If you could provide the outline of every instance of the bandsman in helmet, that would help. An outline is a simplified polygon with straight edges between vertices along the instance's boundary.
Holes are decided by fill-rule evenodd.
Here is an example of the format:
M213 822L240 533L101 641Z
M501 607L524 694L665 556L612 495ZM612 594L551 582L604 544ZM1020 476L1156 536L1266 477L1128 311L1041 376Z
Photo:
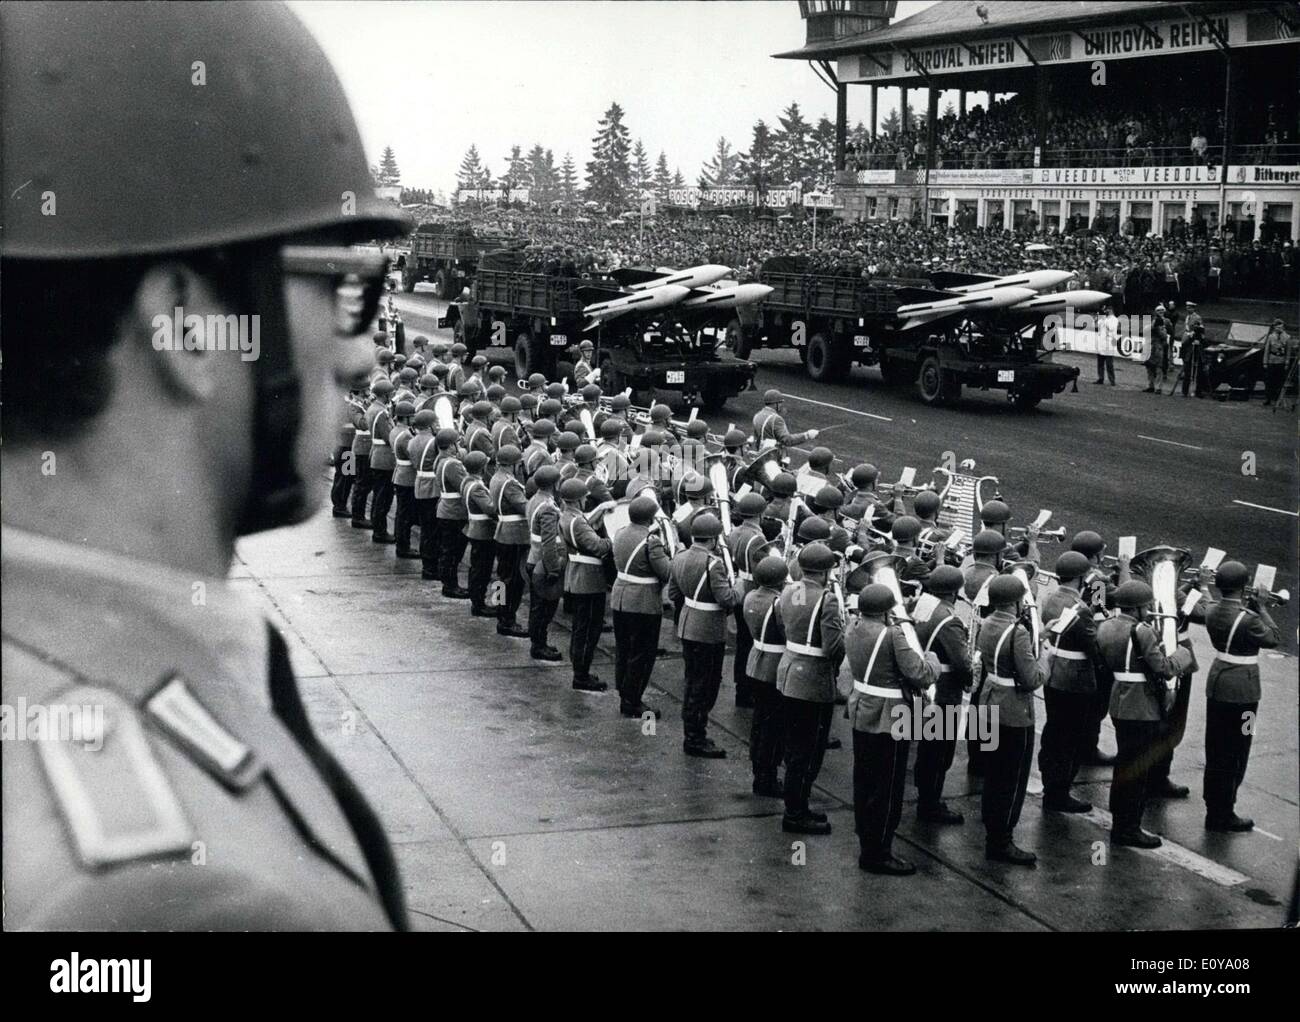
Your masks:
M488 456L490 461L494 458L496 450L489 421L492 411L492 405L485 399L474 401L468 410L469 418L465 427L464 442L466 451L479 450Z
M519 399L511 395L504 396L499 404L500 416L491 426L491 438L495 450L506 443L519 447L520 443L519 416L522 406Z
M891 535L894 545L893 553L904 558L904 562L897 572L897 578L905 593L909 589L914 593L920 590L921 585L935 567L934 552L931 559L925 559L919 553L916 545L922 530L921 521L910 515L900 515L894 519L891 529Z
M830 834L831 826L825 814L811 810L809 800L827 747L836 694L836 680L844 655L845 611L828 578L837 561L830 548L819 542L810 542L797 555L802 578L786 587L777 604L777 613L786 638L786 647L778 666L776 685L782 697L786 767L784 789L785 811L781 825L787 833Z
M317 459L331 439L338 396L319 382L365 372L373 356L365 330L383 291L384 261L346 247L362 239L391 238L409 227L398 207L373 197L363 147L341 88L320 48L285 6L93 4L73 9L37 3L0 6L3 186L0 274L4 281L3 466L4 691L34 705L72 698L103 711L107 738L94 754L66 740L3 741L5 928L28 930L129 930L406 929L407 919L393 853L373 811L308 724L283 637L225 581L236 537L305 521L320 498ZM225 318L247 314L262 325L259 351L157 347L153 311L179 307ZM124 437L150 437L146 454L129 462L131 486L106 485L107 473L40 470L52 445L69 464L94 464L103 445ZM239 86L177 89L178 54L201 54ZM356 276L363 314L336 320L334 277L342 260ZM200 580L207 594L199 625L186 594ZM207 868L190 864L198 837L215 855ZM166 199L141 189L144 182L166 182ZM53 194L76 207L50 216ZM356 195L353 209L340 208L340 194Z
M461 484L461 493L467 512L465 532L469 548L467 584L471 615L477 617L497 617L497 611L486 604L496 547L494 537L496 527L494 506L488 486L483 477L490 463L481 451L465 454L463 461L466 475Z
M1118 568L1112 573L1103 568L1102 558L1107 546L1104 540L1097 532L1086 530L1076 534L1071 541L1071 550L1081 553L1089 561L1089 570L1081 584L1081 595L1098 619L1114 606L1114 595L1119 585L1131 578L1128 556L1118 558ZM1101 725L1108 713L1111 693L1112 679L1110 672L1102 671L1097 674L1097 688L1092 724L1090 728L1088 750L1084 755L1083 764L1106 766L1113 764L1115 757L1103 751L1100 746Z
M363 397L367 387L364 376L353 377L344 403L343 418L339 431L338 442L333 453L332 463L335 468L331 488L331 501L334 517L351 517L349 500L356 474L355 458L352 453L357 429L365 429L365 405Z
M752 460L744 453L749 440L744 431L732 426L723 437L723 451L727 468L728 483L732 493L736 493L745 482L742 475Z
M635 431L629 418L631 403L629 396L623 392L615 395L610 399L610 410L606 412L602 411L597 417L597 428L599 429L603 422L608 421L618 422L621 435L625 443L630 443Z
M547 381L544 375L539 372L534 372L529 375L526 382L527 386L527 393L533 394L538 401L544 398Z
M683 704L684 751L687 755L705 758L724 758L725 752L707 736L708 716L715 704L720 685L725 650L727 617L740 600L729 579L723 560L718 554L718 544L722 529L719 519L709 512L695 515L692 525L692 545L679 551L674 558L667 590L670 602L677 608L677 633L682 645L685 680Z
M405 367L397 374L398 378L393 397L394 404L404 401L414 402L416 394L417 371L413 368Z
M625 498L630 499L643 492L651 496L660 507L664 504L660 489L661 463L664 441L663 433L651 427L642 435L640 444L636 451L630 467L632 474L625 493Z
M1257 712L1261 694L1258 660L1260 650L1277 648L1281 640L1280 631L1267 610L1268 590L1257 586L1252 597L1245 598L1248 570L1238 561L1224 561L1217 570L1214 581L1220 597L1205 613L1205 627L1216 653L1207 677L1204 796L1208 831L1243 832L1253 828L1253 821L1235 814L1237 792L1246 773L1254 729L1251 725Z
M817 438L820 430L810 429L800 433L790 433L783 417L784 397L779 390L769 389L764 394L764 407L753 417L754 441L761 451L769 441L783 448L798 445Z
M396 542L396 556L400 559L419 559L419 553L410 549L411 534L415 521L414 489L415 473L408 446L415 433L412 421L416 413L414 404L410 400L397 403L394 412L396 425L390 436L396 464L393 477L396 506L394 534Z
M459 565L463 557L468 540L464 528L468 520L468 513L462 494L462 487L467 475L458 447L454 445L444 448L439 440L439 449L434 468L437 475L438 503L435 511L438 533L438 554L437 567L438 577L442 584L441 596L451 599L468 599L470 592L459 585Z
M436 398L441 394L445 393L442 382L434 372L426 372L419 379L419 392L415 404L417 413L426 409L432 410ZM443 372L445 376L445 366Z
M916 542L919 551L931 549L931 559L938 563L949 563L955 566L959 564L960 556L956 551L941 551L940 548L950 535L950 531L937 523L937 516L942 506L942 500L935 490L926 489L919 492L913 501L913 514L921 526Z
M641 495L632 500L628 507L629 524L617 533L612 542L612 554L616 575L610 598L616 647L615 658L615 683L620 699L620 713L625 717L640 717L650 712L658 719L661 711L644 703L644 694L656 662L662 617L662 592L673 568L660 534L654 524L658 506L650 495Z
M1078 551L1066 551L1058 557L1054 570L1060 584L1043 599L1040 608L1049 672L1044 692L1046 719L1042 733L1038 762L1044 788L1044 810L1077 814L1091 810L1091 803L1075 798L1070 792L1078 770L1093 748L1092 730L1097 687L1097 669L1103 662L1097 643L1097 620L1081 593L1081 585L1090 568L1087 559Z
M1148 584L1132 579L1118 587L1114 597L1119 614L1101 623L1097 630L1097 644L1106 666L1114 676L1110 707L1118 747L1110 795L1110 807L1113 820L1111 844L1150 849L1160 847L1162 839L1142 829L1150 768L1156 758L1162 719L1172 706L1177 675L1195 664L1190 646L1180 646L1171 657L1166 655L1156 630L1147 622L1155 596Z
M558 490L562 503L560 515L560 532L566 545L567 563L564 582L564 599L572 621L569 653L573 671L572 688L586 692L604 692L608 686L591 672L591 663L597 647L604 615L606 596L604 561L611 551L610 541L598 535L586 518L583 506L588 494L587 483L575 477L562 481Z
M680 543L684 546L689 546L693 538L692 523L696 515L706 512L717 514L712 502L713 488L711 480L706 476L688 469L677 482L673 491L675 508L672 516L677 526Z
M659 431L665 435L667 442L673 445L680 445L681 436L671 420L671 408L667 405L659 403L651 406L649 413L650 417L650 427Z
M447 363L447 387L450 392L456 393L467 380L468 376L465 370L465 360L468 355L468 348L464 343L457 341L445 352L443 356Z
M753 776L752 791L757 796L783 799L784 789L777 773L783 758L784 746L784 725L781 713L782 699L776 685L778 668L785 649L785 637L780 618L775 609L788 574L785 562L781 557L765 556L753 568L753 580L743 602L743 612L752 640L745 667L753 708L750 735L750 755Z
M368 383L372 383L378 379L388 380L391 374L394 354L390 348L380 345L380 338L386 346L387 335L381 333L376 335L376 347L373 366L370 371Z
M844 517L860 523L853 541L862 546L879 546L881 532L888 534L892 526L894 515L876 490L879 470L872 464L864 463L854 467L849 474L849 479L854 488L842 510Z
M437 491L436 474L433 470L438 451L435 435L436 417L432 409L424 409L417 412L412 421L413 434L406 444L414 475L413 490L413 512L420 529L419 555L422 562L422 579L429 581L437 578L437 550L436 519Z
M523 453L523 472L530 481L542 465L555 463L551 448L556 431L554 422L544 418L534 422L530 431L530 442Z
M555 463L560 473L562 481L572 477L577 473L576 451L581 444L578 434L566 429L558 434L555 439L556 456Z
M465 383L473 386L475 391L475 401L487 400L487 384L484 378L488 361L484 355L476 354L469 360L470 372L465 377Z
M531 646L530 653L533 659L554 662L562 659L560 651L549 643L549 626L559 605L567 561L567 551L560 530L560 505L555 491L560 479L558 470L547 462L539 466L530 479L535 488L526 505L530 547L526 564L530 595L528 628Z
M392 475L397 463L389 441L393 423L389 403L393 390L392 384L386 379L380 379L371 384L373 399L366 413L367 424L371 435L370 475L373 492L371 515L373 542L384 544L396 542L388 529L388 515L393 503Z
M730 535L725 538L736 577L735 587L741 602L734 611L737 631L733 667L733 679L735 687L735 706L743 708L754 707L752 686L747 668L752 637L744 613L743 600L754 583L753 569L766 545L765 538L758 525L758 519L767 504L760 495L751 491L731 504L732 527Z
M809 453L806 464L802 467L797 475L801 492L814 495L821 487L832 484L832 467L834 459L833 453L825 446L817 446Z
M983 683L979 693L977 713L996 709L996 747L984 751L985 771L981 810L986 833L986 859L1015 865L1034 866L1038 857L1014 845L1014 831L1022 808L1033 758L1034 734L1034 692L1044 684L1045 677L1030 627L1021 619L1021 603L1028 594L1019 575L998 574L989 581L987 593L990 612L981 624L977 644L983 671Z
M623 420L610 417L605 419L599 426L600 438L596 445L597 456L599 461L598 473L608 484L612 497L617 500L624 499L631 474L629 460L624 448Z
M529 638L528 629L518 626L517 615L526 582L524 575L526 558L530 543L526 516L526 492L516 473L522 457L517 447L506 445L496 453L496 471L491 480L489 488L497 520L495 539L497 544L497 576L504 589L499 607L497 633L508 637Z
M936 652L923 653L912 646L902 627L888 619L896 601L893 591L881 583L868 583L858 596L859 616L845 636L844 643L854 683L845 710L853 731L855 828L860 846L859 867L869 872L887 875L912 875L916 867L893 854L892 841L901 817L912 728L902 735L898 733L899 714L915 713L924 692L940 678L940 664Z
M939 663L939 675L935 688L934 703L942 707L962 705L964 693L971 692L973 679L968 651L969 633L957 613L955 604L963 584L962 572L954 566L940 565L925 579L924 588L936 601L927 614L922 614L919 605L915 613L915 631L924 653L935 653ZM952 764L959 735L949 731L945 728L938 737L925 736L918 747L914 770L914 781L918 792L917 813L921 821L939 824L962 824L964 815L949 808L943 800L943 789L946 775Z

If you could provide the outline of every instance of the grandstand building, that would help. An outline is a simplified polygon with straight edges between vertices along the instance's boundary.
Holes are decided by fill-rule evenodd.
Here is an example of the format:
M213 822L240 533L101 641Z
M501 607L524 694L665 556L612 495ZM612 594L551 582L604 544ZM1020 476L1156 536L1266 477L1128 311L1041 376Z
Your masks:
M903 20L893 21L897 3L868 0L799 0L808 35L804 46L774 56L807 62L837 93L835 207L847 219L913 219L965 227L1121 230L1140 235L1226 228L1267 239L1300 238L1300 7L1292 3L1208 2L1016 2L945 0ZM869 90L868 141L848 139L849 88ZM878 116L882 89L898 89L904 136L884 134ZM938 105L945 94L955 109L945 118ZM996 99L967 109L973 93ZM907 133L913 111L924 115L920 127Z

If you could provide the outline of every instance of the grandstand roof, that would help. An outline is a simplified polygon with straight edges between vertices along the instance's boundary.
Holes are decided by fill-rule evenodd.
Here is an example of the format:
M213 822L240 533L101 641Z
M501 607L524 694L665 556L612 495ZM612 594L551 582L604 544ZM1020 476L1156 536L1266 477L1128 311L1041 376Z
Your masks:
M925 10L880 29L807 45L798 49L772 55L778 58L807 60L828 59L848 54L865 53L875 48L1004 35L1010 31L1034 29L1041 30L1053 26L1072 28L1082 23L1138 17L1157 14L1181 16L1185 7L1202 14L1243 5L1224 2L1198 2L1179 4L1149 0L1093 0L1089 2L1062 2L1058 0L983 0L989 16L987 24L976 14L982 0L942 0Z

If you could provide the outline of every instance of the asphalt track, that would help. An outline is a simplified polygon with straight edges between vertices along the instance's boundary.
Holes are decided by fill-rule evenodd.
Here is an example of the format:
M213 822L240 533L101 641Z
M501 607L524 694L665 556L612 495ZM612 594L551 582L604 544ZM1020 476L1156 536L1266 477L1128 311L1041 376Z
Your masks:
M1117 387L1094 385L1092 357L1058 356L1081 367L1078 393L1067 391L1027 413L1013 409L1000 392L965 391L957 406L929 409L906 389L885 387L877 370L858 367L841 383L817 383L808 378L795 352L788 350L757 351L756 391L737 396L710 421L717 432L732 422L748 427L767 387L777 387L790 397L784 414L792 430L827 429L816 442L830 447L846 467L869 460L881 470L882 483L898 478L904 466L915 467L920 481L952 451L957 461L974 458L979 475L996 475L1017 524L1028 524L1041 508L1053 511L1050 527L1065 526L1068 534L1090 527L1103 535L1114 553L1120 535L1136 535L1138 550L1163 543L1189 549L1197 561L1210 545L1251 566L1261 563L1277 567L1275 587L1297 593L1297 446L1295 414L1262 408L1260 398L1244 403L1141 393L1146 384L1144 367L1117 360ZM436 318L446 306L427 292L397 298L408 333L437 334ZM1296 652L1297 610L1295 603L1277 613L1287 651ZM1049 567L1059 547L1045 546L1044 564Z

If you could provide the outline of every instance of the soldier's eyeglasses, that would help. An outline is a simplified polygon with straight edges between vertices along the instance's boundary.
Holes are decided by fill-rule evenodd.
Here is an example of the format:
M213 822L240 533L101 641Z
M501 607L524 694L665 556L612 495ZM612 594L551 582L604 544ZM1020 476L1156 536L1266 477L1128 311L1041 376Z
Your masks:
M285 246L282 250L282 265L285 273L326 278L332 281L335 295L335 327L338 335L354 337L366 332L374 320L385 289L389 260L385 254L344 247L318 246Z

